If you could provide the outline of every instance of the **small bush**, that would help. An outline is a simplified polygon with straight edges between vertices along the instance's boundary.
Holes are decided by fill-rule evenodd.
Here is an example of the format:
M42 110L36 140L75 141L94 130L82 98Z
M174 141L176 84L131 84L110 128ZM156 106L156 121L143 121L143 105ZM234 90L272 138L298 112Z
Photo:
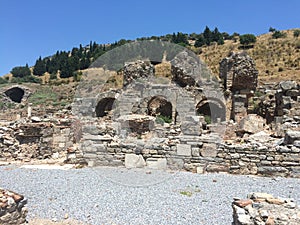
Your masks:
M295 29L297 30L294 30L293 35L295 37L299 37L300 35L300 30L299 29Z
M259 91L256 91L254 94L255 97L260 97L264 95L265 94Z
M211 117L209 115L205 115L204 117L205 121L207 124L211 124L212 122Z
M0 78L0 84L5 84L9 82L5 79L1 77Z
M286 37L286 34L280 31L276 30L277 31L273 32L272 37L274 39L282 38Z
M243 34L245 35L241 35L240 38L240 44L244 46L249 46L250 44L254 44L256 41L256 36L252 34Z
M30 75L31 76L19 77L13 77L11 81L13 83L41 83L41 79Z
M169 116L157 115L156 120L156 121L158 124L171 123L172 122L172 118L168 117Z

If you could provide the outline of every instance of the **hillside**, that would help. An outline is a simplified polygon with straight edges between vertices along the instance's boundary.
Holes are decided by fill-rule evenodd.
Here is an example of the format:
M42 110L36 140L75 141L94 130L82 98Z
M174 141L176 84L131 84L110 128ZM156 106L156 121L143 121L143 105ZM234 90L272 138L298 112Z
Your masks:
M287 36L283 38L273 39L271 33L269 33L258 36L254 47L246 50L240 49L240 45L239 41L234 42L234 40L226 40L224 45L214 45L201 47L200 53L201 51L200 58L207 64L214 74L218 74L220 60L227 56L232 51L246 51L255 61L257 68L259 71L259 81L261 84L271 82L275 82L283 80L291 80L300 81L300 37L293 37L293 30L281 31L287 35Z
M235 33L231 35L225 32L220 33L216 27L212 32L207 26L203 33L199 34L184 34L179 32L158 37L154 36L150 37L138 38L135 40L150 40L152 39L166 41L185 46L195 52L208 66L214 75L218 77L219 71L219 62L232 51L246 51L255 61L259 74L259 83L262 84L270 82L277 82L281 80L291 80L300 81L300 36L294 38L294 31L300 29L293 29L279 32L285 36L276 39L272 37L272 33L270 32L256 37L256 41L252 47L244 49L240 43L239 34ZM81 44L79 48L75 47L70 51L58 51L52 56L42 58L38 58L34 66L30 67L16 67L12 69L20 73L16 76L12 76L12 74L8 74L3 76L14 83L27 82L43 83L42 84L48 83L56 85L62 83L68 83L79 78L82 70L86 69L101 55L119 46L132 42L132 40L125 40L123 39L112 44L99 44L92 42L83 48ZM20 69L29 71L31 76L23 75ZM195 47L201 39L201 47ZM207 43L206 35L211 40Z

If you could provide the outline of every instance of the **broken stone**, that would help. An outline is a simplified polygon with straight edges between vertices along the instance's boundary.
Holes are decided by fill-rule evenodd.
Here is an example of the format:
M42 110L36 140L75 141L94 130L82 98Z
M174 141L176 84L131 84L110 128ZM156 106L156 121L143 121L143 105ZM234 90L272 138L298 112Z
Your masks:
M245 200L237 200L232 203L238 206L243 208L244 207L248 205L251 205L252 204L252 200L248 199L243 199Z
M31 121L35 123L41 122L42 121L41 118L37 117L38 116L33 116L32 118L31 116Z
M297 83L294 81L283 81L279 83L280 88L285 91L293 89L297 87Z
M300 139L300 131L293 131L289 130L291 131L287 131L285 135L284 142L284 144L289 145L287 144L292 144L296 141L299 141Z
M164 170L168 169L167 168L167 160L164 158L155 159L153 158L149 158L146 160L146 164L149 169Z
M200 149L200 153L202 157L216 157L217 155L217 147L215 143L204 143L202 148Z
M239 125L239 129L241 132L254 134L264 130L264 125L265 127L266 122L263 118L255 114L249 114L240 121Z
M141 168L145 166L146 164L144 159L142 155L130 154L125 154L125 167L128 168Z

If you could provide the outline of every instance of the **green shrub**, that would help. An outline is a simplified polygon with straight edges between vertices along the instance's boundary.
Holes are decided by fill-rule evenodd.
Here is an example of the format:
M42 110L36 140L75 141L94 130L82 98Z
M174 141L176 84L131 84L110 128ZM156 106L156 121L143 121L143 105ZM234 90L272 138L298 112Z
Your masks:
M277 31L273 32L272 37L274 39L282 38L286 37L286 34L280 31L276 30Z
M11 83L41 83L41 79L30 75L31 76L19 77L13 77L11 81Z
M254 44L256 41L256 36L252 34L243 34L245 35L240 35L240 44L244 46L249 46L247 45Z
M156 119L156 123L161 124L167 123L171 123L172 122L172 118L168 117L169 116L157 115Z
M38 105L52 104L57 101L57 94L50 89L51 88L46 87L38 90L29 97L28 101L34 105Z
M300 36L300 30L299 29L296 29L295 31L294 29L293 36L296 37Z
M28 65L24 66L21 66L15 67L11 70L11 74L12 73L14 77L18 77L20 78L28 76L32 75L31 74L31 72L28 66Z
M5 84L9 82L4 78L0 77L0 84Z
M207 124L211 124L212 123L211 116L207 115L204 115L204 119Z

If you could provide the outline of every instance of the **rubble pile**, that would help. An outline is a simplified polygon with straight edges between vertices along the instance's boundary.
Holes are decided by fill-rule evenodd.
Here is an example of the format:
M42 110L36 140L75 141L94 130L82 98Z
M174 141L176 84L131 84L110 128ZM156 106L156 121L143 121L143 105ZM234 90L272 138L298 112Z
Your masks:
M27 199L23 196L11 191L5 190L1 188L0 189L0 224L9 224L18 225L25 224L26 222L26 218L28 211L26 206L25 206L27 203Z
M27 162L34 159L44 159L53 157L64 156L66 148L72 145L71 122L68 120L56 118L53 122L47 119L43 120L37 117L33 117L30 119L22 119L14 122L2 123L0 127L0 157L1 161L9 161L11 160Z
M233 212L233 225L264 225L287 224L300 224L300 210L293 199L285 198L274 198L271 194L263 193L252 193L247 196L249 198L245 199L235 198L232 204Z

